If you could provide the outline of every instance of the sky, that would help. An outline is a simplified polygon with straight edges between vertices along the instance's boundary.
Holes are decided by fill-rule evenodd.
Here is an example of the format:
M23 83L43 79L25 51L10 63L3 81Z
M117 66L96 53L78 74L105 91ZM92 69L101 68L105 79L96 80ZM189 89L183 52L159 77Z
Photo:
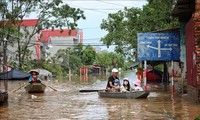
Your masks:
M62 0L70 6L72 7L79 8L84 11L84 15L86 16L86 20L79 20L78 23L78 28L82 29L83 31L83 43L86 44L91 43L91 45L93 44L97 45L101 44L100 39L100 38L104 37L107 33L107 31L103 30L100 29L100 24L102 23L102 19L107 19L109 13L115 13L120 10L123 10L125 6L126 7L128 8L135 7L142 8L143 5L147 4L147 1L145 0ZM112 46L108 48L105 46L100 46L101 50L105 50L112 51L114 50L114 46Z
M75 8L79 8L84 11L84 15L86 16L86 20L79 20L78 23L78 28L83 30L83 44L90 44L91 42L91 45L101 45L100 39L106 35L107 33L108 32L100 29L100 24L101 24L103 19L107 19L109 13L115 13L120 10L123 10L125 6L126 7L128 8L135 7L142 8L143 5L147 4L147 1L145 0L63 0L63 2L68 4L70 6ZM114 46L112 46L108 48L105 46L98 46L101 50L114 51Z

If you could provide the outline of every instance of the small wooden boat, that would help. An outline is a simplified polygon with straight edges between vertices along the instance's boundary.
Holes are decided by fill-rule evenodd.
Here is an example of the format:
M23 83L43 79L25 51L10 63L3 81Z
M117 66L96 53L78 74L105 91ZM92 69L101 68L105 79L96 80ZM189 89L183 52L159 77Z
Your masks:
M6 103L8 99L8 93L6 92L1 92L0 90L0 104Z
M136 98L147 98L147 96L148 96L150 92L148 91L144 91L130 92L108 92L104 90L100 90L99 92L98 90L98 94L100 97L115 98L125 98L129 99Z
M43 93L45 91L46 85L45 85L41 83L30 83L29 85L25 86L25 90L29 93Z

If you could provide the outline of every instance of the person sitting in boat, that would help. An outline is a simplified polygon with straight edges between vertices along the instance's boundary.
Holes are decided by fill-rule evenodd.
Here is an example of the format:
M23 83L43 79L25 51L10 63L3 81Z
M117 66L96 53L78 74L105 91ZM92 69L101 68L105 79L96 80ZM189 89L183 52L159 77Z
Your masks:
M141 86L141 80L137 79L134 81L134 89L132 90L137 91L144 91L142 87Z
M107 85L106 89L109 91L114 91L117 92L115 91L119 92L120 90L120 81L118 77L118 70L115 68L112 69L112 74L108 79Z
M129 92L131 88L130 86L130 82L129 82L128 78L124 78L123 80L123 84L120 88L120 91L123 92Z
M32 75L29 77L29 83L41 83L41 79L40 81L38 75L40 74L36 71L32 71L28 72Z

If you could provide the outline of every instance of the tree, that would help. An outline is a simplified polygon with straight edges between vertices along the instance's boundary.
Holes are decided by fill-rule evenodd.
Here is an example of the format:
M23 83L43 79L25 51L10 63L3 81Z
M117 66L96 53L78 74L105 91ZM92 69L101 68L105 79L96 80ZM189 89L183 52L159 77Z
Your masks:
M28 65L25 65L25 68L22 70L29 71L31 69L36 69L40 68L45 69L51 72L56 75L62 75L63 73L63 69L62 71L61 65L57 64L56 65L53 61L52 63L50 60L39 59L41 60L33 60L29 61Z
M83 49L82 61L84 64L85 65L92 65L94 63L96 55L96 52L92 46L88 45L84 48L86 49Z
M113 52L100 52L102 53L98 53L96 57L95 64L98 64L103 66L107 68L113 68L117 67L118 68L122 68L124 66L125 62L124 58L123 56Z
M57 53L55 55L55 60L58 62L55 64L61 65L63 69L63 71L69 71L69 69L74 70L71 72L76 73L77 73L79 68L83 66L90 65L92 65L94 62L96 57L96 53L94 49L92 48L94 47L89 46L89 45L84 48L83 49L83 45L81 43L79 44L74 48L61 49L57 51Z
M71 72L76 73L77 73L78 70L80 66L84 65L83 64L80 56L77 56L77 54L75 50L71 48L66 48L68 49L62 49L58 50L56 54L55 53L55 58L56 60L54 61L58 61L55 64L62 66L63 70L64 71L68 71L69 73L69 70L74 70Z
M62 0L52 0L51 2L47 1L39 0L9 0L5 2L1 2L0 5L3 9L0 9L0 13L2 14L1 29L1 33L2 38L7 38L10 44L10 45L14 45L10 43L17 43L17 57L19 65L19 69L22 69L24 62L28 60L26 59L25 59L27 55L28 49L30 46L31 41L35 35L39 34L41 30L50 28L53 30L56 28L60 28L61 32L63 27L67 27L70 29L75 29L77 26L77 21L81 19L85 19L85 17L82 10L73 8L66 4L63 4ZM39 20L35 26L34 26L32 31L28 30L27 27L22 27L21 28L23 19L32 13L33 12L34 12L38 14L37 16L38 20ZM13 6L10 9L9 6ZM14 28L15 32L12 32ZM8 29L4 29L7 28L8 26ZM6 20L6 25L5 23Z
M144 32L149 32L158 30L163 29L167 29L172 27L176 27L179 25L178 24L177 20L170 17L173 5L171 1L167 0L148 0L148 4L144 5L143 9L137 8L129 8L131 9L124 8L123 12L122 10L121 10L116 13L109 14L107 20L103 19L101 25L101 29L108 31L107 35L101 39L102 42L108 46L115 44L116 46L115 51L123 55L126 55L127 49L136 49L137 47L137 33Z
M95 64L97 64L101 65L105 67L109 67L109 66L111 62L109 60L109 53L107 52L100 52L102 53L98 53L96 57Z

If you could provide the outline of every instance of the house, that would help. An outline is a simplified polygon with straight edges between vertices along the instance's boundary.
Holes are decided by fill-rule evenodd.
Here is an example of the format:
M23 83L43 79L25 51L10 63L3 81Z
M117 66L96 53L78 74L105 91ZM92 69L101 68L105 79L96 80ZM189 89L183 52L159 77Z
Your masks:
M191 101L198 102L199 104L200 100L200 13L200 1L198 0L177 0L175 7L172 12L172 16L178 18L178 19L180 23L181 45L181 58L184 63L184 69L186 73L187 85L187 89L188 97Z
M41 32L41 36L40 40L41 44L41 51L42 49L41 57L44 57L46 60L48 56L45 54L46 52L50 53L50 56L52 56L60 49L65 49L69 47L73 47L78 44L83 42L83 33L81 29L70 30L68 29L63 29L63 31L62 31L59 29L56 29L52 30L42 30Z
M25 33L25 32L29 32L30 33L35 32L35 25L36 27L38 23L39 25L39 20L37 19L25 19L21 21L19 25L20 27L20 32ZM36 33L31 39L30 41L29 50L31 50L33 54L32 53L32 57L38 59L36 55L37 55L36 52L36 48L39 46L35 45L35 44L39 35L39 34ZM17 50L18 46L17 42L16 44L15 44L12 46L8 45L10 46L7 46L7 53L9 53L8 57L8 61L10 59L14 60L16 59L16 55L15 51ZM23 44L23 39L24 41L27 40L28 35L26 38L20 38L22 43L20 44ZM16 38L19 36L12 35L11 34L12 38ZM8 24L8 21L6 21L5 20L4 25ZM15 26L17 27L17 25L12 25ZM3 51L1 50L0 50L1 53ZM2 43L1 45L3 45Z
M77 29L73 30L65 29L62 31L60 29L56 29L54 30L44 30L40 31L33 36L30 41L28 49L31 51L32 51L32 59L36 59L37 60L45 56L44 53L44 52L48 52L52 55L54 55L58 50L59 49L65 49L68 47L73 47L73 46L83 42L83 33L81 29ZM29 33L36 32L35 25L36 27L39 23L39 20L37 19L25 19L21 21L20 26L20 32L24 33L24 34L28 31ZM13 46L7 46L9 54L8 56L8 60L10 59L15 60L16 58L15 50L16 51L18 47L18 44L14 44ZM3 53L3 45L0 41L0 53ZM27 40L27 36L26 38L19 38L23 40L20 41ZM6 20L4 24L6 24L9 22L7 21ZM11 36L14 37L18 37L16 36ZM13 26L18 26L16 25L15 25ZM53 48L50 47L53 46Z

